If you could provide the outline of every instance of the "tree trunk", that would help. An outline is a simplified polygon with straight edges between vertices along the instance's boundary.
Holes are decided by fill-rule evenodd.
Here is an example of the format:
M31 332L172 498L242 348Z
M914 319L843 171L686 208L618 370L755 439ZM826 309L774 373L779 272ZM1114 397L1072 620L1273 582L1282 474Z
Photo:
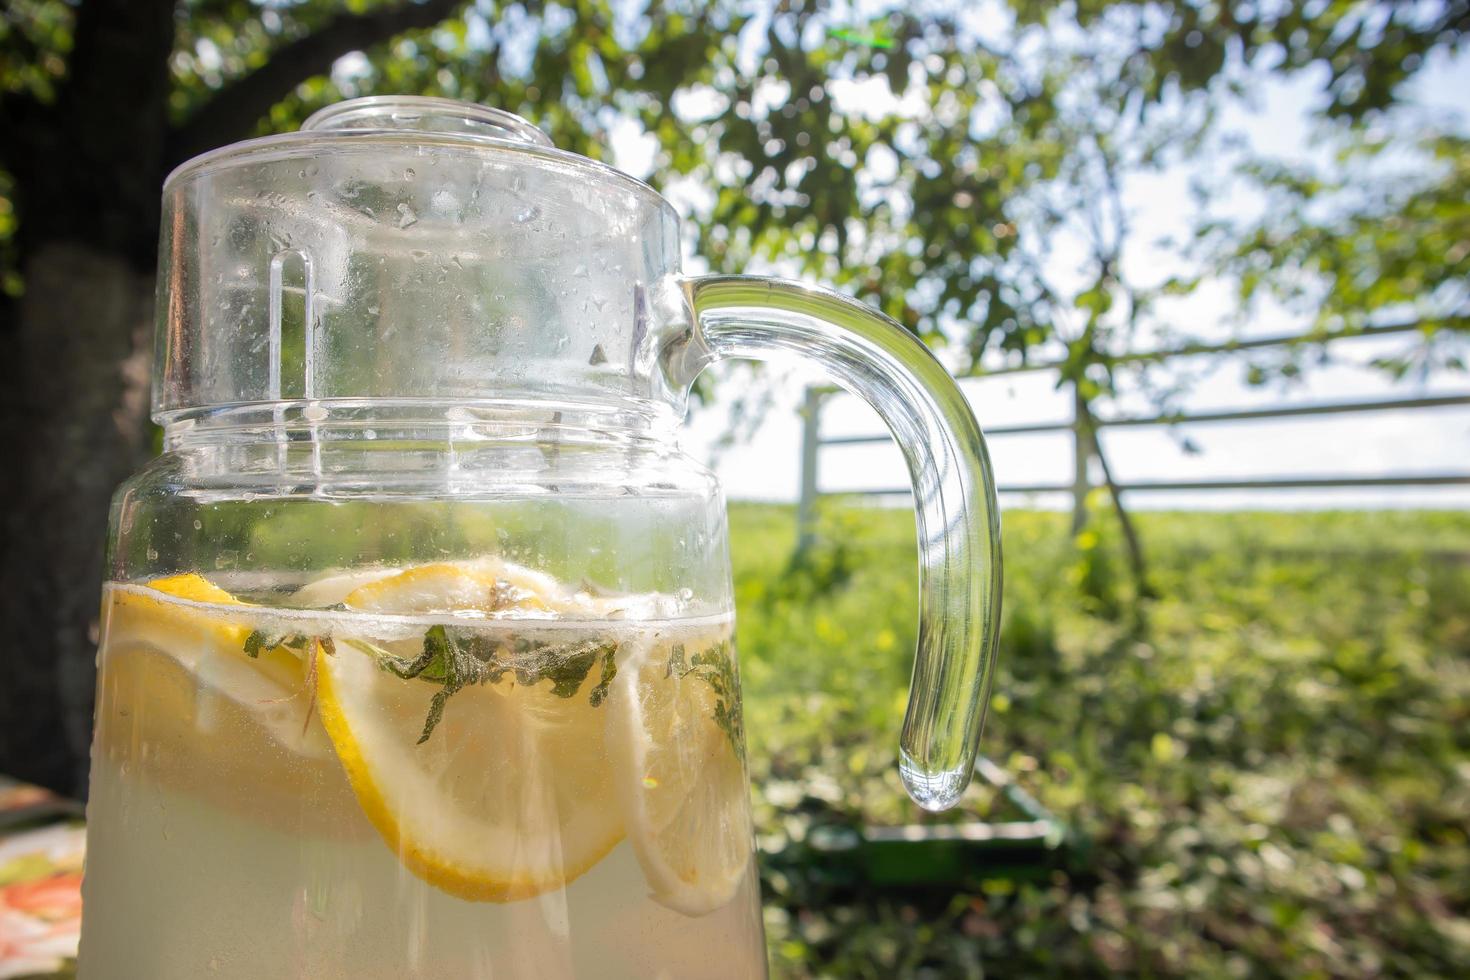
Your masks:
M4 530L0 560L6 581L0 589L0 678L0 771L78 796L85 791L94 681L94 658L109 498L114 488L147 457L148 345L152 334L153 278L123 256L80 244L51 242L37 249L23 267L25 289L0 375L0 417L10 472L0 486Z
M174 40L177 0L88 0L78 6L66 77L53 103L22 93L0 92L0 166L13 176L21 219L17 238L25 293L18 305L0 304L0 432L8 465L0 494L0 771L78 795L85 791L94 681L94 655L108 501L115 487L148 456L146 420L154 261L161 181L179 155L244 137L262 114L308 77L327 70L340 55L440 22L465 0L428 0L375 5L368 11L342 11L312 33L274 50L266 63L222 91L179 130L168 127L169 59Z

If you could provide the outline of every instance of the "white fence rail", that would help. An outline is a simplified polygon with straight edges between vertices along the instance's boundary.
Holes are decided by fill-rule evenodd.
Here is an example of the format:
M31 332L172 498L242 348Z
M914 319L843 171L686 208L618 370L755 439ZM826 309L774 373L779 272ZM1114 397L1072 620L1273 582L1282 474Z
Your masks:
M1096 429L1207 424L1266 419L1368 412L1402 412L1470 405L1470 392L1409 398L1386 398L1279 405L1260 408L1137 415L1093 416L1092 424ZM1116 481L1119 492L1250 490L1318 488L1470 485L1470 467L1452 471L1381 474L1377 475L1323 474L1243 478ZM910 494L906 485L864 487L831 492L821 489L820 472L823 448L886 443L888 434L824 436L820 427L824 399L839 389L827 387L807 388L803 412L799 517L803 544L811 538L818 498L831 495L889 496ZM1076 522L1080 524L1090 490L1094 488L1089 463L1094 453L1091 428L1086 424L1087 412L1075 390L1071 393L1072 416L1066 421L986 427L987 439L1060 432L1070 432L1073 451L1073 478L1066 483L998 484L1001 493L1070 493ZM1244 350L1306 342L1338 342L1412 332L1422 328L1417 321L1334 335L1275 335L1220 344L1192 344L1164 350L1126 354L1111 359L1113 364L1159 362L1183 356L1230 354ZM1053 360L978 374L983 378L1059 369L1063 363Z

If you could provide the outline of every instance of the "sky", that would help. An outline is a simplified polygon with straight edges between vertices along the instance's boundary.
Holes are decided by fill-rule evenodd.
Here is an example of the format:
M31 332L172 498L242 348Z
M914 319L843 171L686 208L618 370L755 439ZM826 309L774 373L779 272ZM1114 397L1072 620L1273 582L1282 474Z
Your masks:
M1116 429L1102 436L1115 474L1121 481L1470 472L1470 405L1449 408L1166 427ZM792 501L798 494L802 427L797 413L806 385L825 380L807 364L772 365L760 383L772 399L761 425L732 445L722 445L733 424L728 405L753 389L747 369L721 366L717 403L694 411L685 432L684 449L712 464L732 500ZM1404 348L1404 338L1365 338L1334 343L1335 365L1309 372L1304 383L1258 389L1244 384L1244 364L1232 359L1191 358L1177 366L1195 376L1181 409L1195 411L1436 394L1470 394L1470 376L1445 372L1394 384L1367 364L1373 357ZM1268 509L1351 507L1462 507L1470 504L1468 487L1129 493L1127 502L1135 508ZM1286 159L1309 158L1306 113L1317 86L1309 76L1268 81L1258 86L1251 101L1232 104L1221 123L1245 135L1258 152ZM1199 164L1182 163L1129 182L1124 194L1137 233L1123 261L1147 268L1166 268L1176 257L1154 243L1184 229L1191 213L1188 180ZM1065 420L1069 399L1049 372L962 381L981 427ZM1068 434L998 435L989 444L1000 484L1069 483L1071 452ZM819 458L819 487L824 491L903 486L907 477L896 446L824 447ZM1470 56L1434 60L1416 79L1412 100L1428 112L1463 112L1457 102L1470 87ZM1171 313L1195 336L1230 336L1226 291L1206 288ZM850 395L838 394L825 400L821 430L828 435L878 434L884 431L875 414ZM1238 331L1243 335L1285 333L1307 326L1284 310L1268 308ZM616 163L633 173L646 172L648 147L630 131L613 140ZM1068 507L1067 497L1002 494L1002 506ZM1065 278L1077 260L1062 247L1051 258L1057 278ZM1124 397L1122 410L1148 415L1146 401ZM871 90L850 93L854 102L875 98Z

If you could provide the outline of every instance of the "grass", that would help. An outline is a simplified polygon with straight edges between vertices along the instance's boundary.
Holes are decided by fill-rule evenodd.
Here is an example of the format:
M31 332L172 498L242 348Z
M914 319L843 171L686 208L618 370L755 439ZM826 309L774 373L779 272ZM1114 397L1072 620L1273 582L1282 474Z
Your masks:
M1470 976L1470 568L1470 515L1456 513L1144 514L1139 519L1157 599L1134 598L1112 525L1103 515L1074 543L1062 515L1012 511L1005 515L1006 585L1002 656L983 750L1076 832L1074 845L1022 876L973 856L954 873L970 883L956 888L876 888L811 848L818 828L972 819L1002 811L986 787L973 788L959 812L931 819L906 802L893 763L916 627L915 555L911 517L902 511L837 508L825 514L822 544L798 567L789 563L795 527L789 508L746 505L731 510L739 631L773 971L778 977L1155 976Z

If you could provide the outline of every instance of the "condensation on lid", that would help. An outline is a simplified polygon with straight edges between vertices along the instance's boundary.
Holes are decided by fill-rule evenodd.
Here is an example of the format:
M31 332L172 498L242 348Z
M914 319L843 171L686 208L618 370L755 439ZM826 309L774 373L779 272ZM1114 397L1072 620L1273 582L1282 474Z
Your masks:
M658 406L672 399L653 355L661 329L678 320L652 301L652 290L679 274L679 227L671 205L652 189L603 163L553 146L545 133L509 112L446 99L390 96L348 101L316 112L298 133L269 136L215 150L184 165L164 186L157 365L153 406L156 416L172 423L184 413L255 404L284 405L299 399L382 403L400 398L475 405L525 391L569 401Z

